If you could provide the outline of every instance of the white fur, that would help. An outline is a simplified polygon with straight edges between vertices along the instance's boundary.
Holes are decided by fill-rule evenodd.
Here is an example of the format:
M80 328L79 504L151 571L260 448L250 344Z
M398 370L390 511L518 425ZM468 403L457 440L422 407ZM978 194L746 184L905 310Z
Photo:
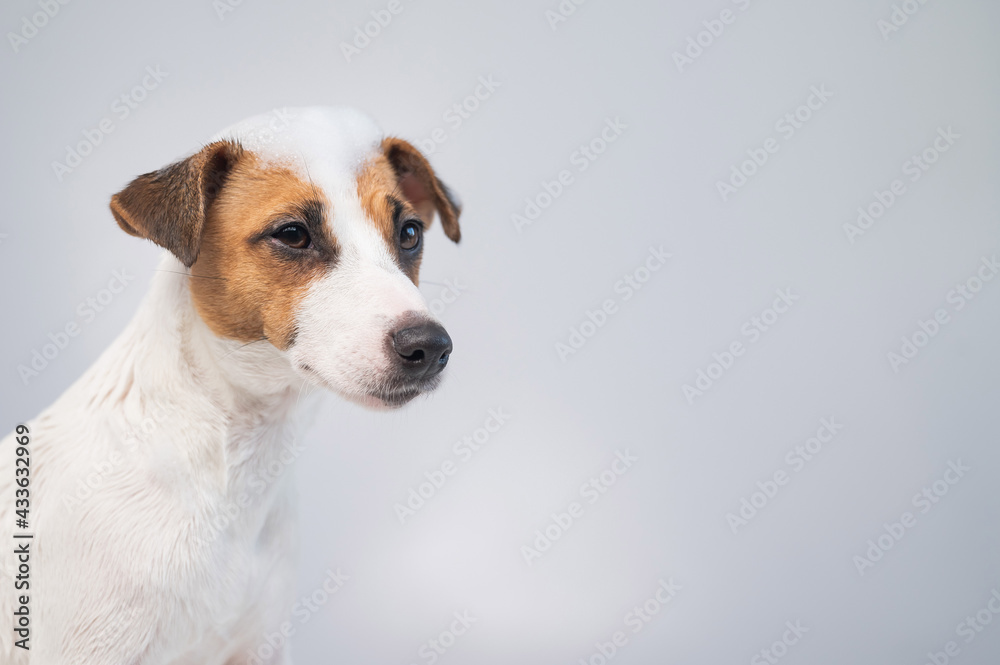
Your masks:
M216 337L195 312L182 264L167 254L136 317L97 362L47 410L30 422L32 559L30 601L32 612L31 652L14 647L10 627L14 601L12 556L14 443L10 434L0 446L0 539L7 554L0 556L0 662L13 665L67 665L192 663L236 665L285 619L295 583L289 554L294 540L288 472L274 478L273 470L296 456L311 384L323 385L360 402L378 405L372 394L386 365L384 338L389 323L406 312L428 312L416 288L394 264L387 246L365 220L355 191L354 174L377 147L381 135L371 122L355 112L304 109L276 131L267 116L246 121L223 133L267 158L295 166L323 190L333 203L335 231L343 251L336 269L311 286L297 313L298 337L287 354L265 342L246 345ZM78 499L88 480L93 488L89 497ZM287 663L287 654L279 653L269 663Z
M277 350L264 343L245 347L216 338L193 311L182 264L167 254L139 313L117 340L61 398L29 424L31 432L33 550L30 592L33 630L30 655L15 647L11 630L0 631L0 661L7 663L182 663L224 663L245 646L256 648L263 631L281 619L288 600L294 582L287 556L293 537L285 474L261 490L261 478L271 478L266 465L301 428L289 417L304 388ZM9 545L13 526L11 472L0 477L0 538ZM12 557L4 556L0 613L9 619L13 611ZM226 506L239 505L243 496L251 501L221 533L214 524L227 525ZM9 436L1 445L4 469L13 469L13 442ZM88 474L97 488L89 498L77 500ZM134 439L129 430L142 431L144 421L149 432Z

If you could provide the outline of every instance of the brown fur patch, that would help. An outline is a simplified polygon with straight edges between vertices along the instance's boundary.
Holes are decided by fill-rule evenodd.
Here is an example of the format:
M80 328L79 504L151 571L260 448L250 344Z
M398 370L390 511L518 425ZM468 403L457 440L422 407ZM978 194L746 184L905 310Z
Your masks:
M433 211L422 211L414 207L405 197L399 186L395 172L392 166L384 155L379 154L367 162L357 175L357 193L361 207L367 219L375 225L401 270L407 275L414 284L419 284L419 271L423 249L410 253L402 251L399 245L399 235L400 223L408 218L417 217L428 227L432 219Z
M362 210L373 223L390 248L395 248L398 243L392 201L392 196L402 202L406 202L402 193L398 188L395 173L387 158L383 155L377 155L363 166L357 177L357 191ZM425 224L429 224L430 219L424 219ZM420 216L419 211L410 210Z
M460 240L461 234L458 220L461 210L455 198L444 184L438 179L426 158L411 144L404 140L393 137L386 137L381 144L382 151L396 175L396 183L408 202L415 207L429 229L435 209L440 216L445 234L456 243Z
M204 226L198 258L192 267L191 290L195 306L205 322L217 335L245 342L267 339L279 349L287 349L295 339L295 311L311 283L325 274L336 258L337 248L328 221L332 213L329 202L322 192L287 169L262 165L254 155L245 153L233 169L210 210ZM315 249L293 251L269 236L285 223L303 224L309 231Z
M110 205L114 217L122 229L131 235L149 239L172 252L189 268L196 260L206 211L214 199L233 165L239 160L244 151L236 144L228 141L220 141L211 144L189 158L135 178L126 188L112 197Z

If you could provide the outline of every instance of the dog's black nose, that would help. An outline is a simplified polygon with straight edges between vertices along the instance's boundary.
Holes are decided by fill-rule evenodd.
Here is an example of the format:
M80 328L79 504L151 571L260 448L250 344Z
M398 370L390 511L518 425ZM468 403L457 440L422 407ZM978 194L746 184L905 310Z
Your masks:
M443 370L447 363L453 347L451 338L441 325L431 320L396 331L392 336L392 344L401 361L401 365L406 373L416 378L430 378Z

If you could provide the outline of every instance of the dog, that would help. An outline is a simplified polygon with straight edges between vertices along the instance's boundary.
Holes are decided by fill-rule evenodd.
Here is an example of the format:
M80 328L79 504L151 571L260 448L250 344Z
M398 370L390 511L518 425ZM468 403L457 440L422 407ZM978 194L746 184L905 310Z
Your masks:
M385 136L369 118L353 110L312 107L253 117L223 131L193 156L137 178L111 198L110 209L121 230L167 249L136 317L90 369L49 408L4 439L0 448L0 535L5 553L0 559L0 614L4 627L28 613L27 630L0 629L0 662L37 665L250 665L265 636L278 630L291 606L295 578L291 560L294 532L289 476L269 473L302 433L302 395L324 389L368 408L393 409L436 387L453 347L448 333L431 314L417 288L424 233L437 215L447 238L459 242L461 204L415 147L402 139ZM15 498L15 448L29 458L30 486ZM28 529L15 529L15 511L28 508ZM268 664L289 664L288 650L279 648ZM11 542L25 554L10 555Z

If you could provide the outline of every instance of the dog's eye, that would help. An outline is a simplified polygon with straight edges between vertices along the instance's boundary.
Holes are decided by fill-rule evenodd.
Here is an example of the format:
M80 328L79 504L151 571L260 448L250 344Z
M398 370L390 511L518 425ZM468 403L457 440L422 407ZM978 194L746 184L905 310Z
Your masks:
M311 240L308 232L304 226L297 224L290 224L283 227L271 236L274 238L293 249L304 249L309 247Z
M417 248L421 239L421 229L420 225L414 222L407 222L401 227L399 240L402 250L413 250Z

